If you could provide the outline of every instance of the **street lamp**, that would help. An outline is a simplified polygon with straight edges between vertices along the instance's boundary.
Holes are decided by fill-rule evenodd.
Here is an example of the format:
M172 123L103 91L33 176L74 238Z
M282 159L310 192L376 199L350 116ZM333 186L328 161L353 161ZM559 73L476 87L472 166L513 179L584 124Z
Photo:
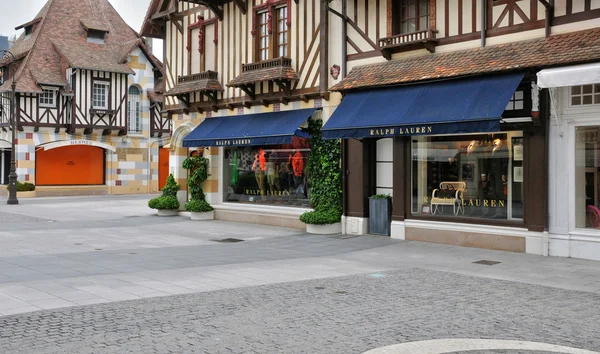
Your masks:
M10 109L12 129L12 139L11 156L9 180L9 196L6 204L13 205L18 204L17 193L17 179L18 177L16 171L16 149L15 145L17 124L16 123L16 114L15 110L16 102L16 85L15 70L13 67L11 78L12 78L11 89L12 94L11 97L11 109ZM6 64L8 62L12 64L15 62L15 57L9 50L0 50L1 59L0 61Z

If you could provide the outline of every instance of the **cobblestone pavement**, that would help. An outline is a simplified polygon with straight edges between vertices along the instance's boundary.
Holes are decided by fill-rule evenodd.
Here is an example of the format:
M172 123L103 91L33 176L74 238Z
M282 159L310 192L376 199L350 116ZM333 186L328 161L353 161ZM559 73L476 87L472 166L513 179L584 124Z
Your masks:
M0 211L0 224L17 223L28 223L43 222L47 222L52 221L47 219L13 213L8 212Z
M368 274L175 296L79 307L0 317L0 352L5 353L314 353L360 353L374 348L403 342L450 338L484 338L533 341L596 351L600 351L600 295L498 280L486 279L415 268L374 274Z

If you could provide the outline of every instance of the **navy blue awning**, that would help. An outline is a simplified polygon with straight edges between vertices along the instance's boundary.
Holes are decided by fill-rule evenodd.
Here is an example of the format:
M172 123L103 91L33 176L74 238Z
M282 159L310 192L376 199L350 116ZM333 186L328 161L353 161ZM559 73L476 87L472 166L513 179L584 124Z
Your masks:
M327 139L381 137L390 136L450 134L499 131L501 116L524 75L522 72L504 75L459 79L348 93L323 127L323 137Z
M293 136L310 137L298 128L309 119L317 109L305 109L234 116L210 118L206 119L187 136L183 140L183 147L218 146L242 146L288 144L292 143Z

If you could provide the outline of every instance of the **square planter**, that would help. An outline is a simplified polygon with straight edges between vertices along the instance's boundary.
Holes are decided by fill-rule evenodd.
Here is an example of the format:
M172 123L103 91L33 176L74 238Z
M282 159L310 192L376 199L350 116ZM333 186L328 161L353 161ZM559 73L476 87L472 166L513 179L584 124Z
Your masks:
M157 216L177 216L178 214L178 210L176 209L160 209L159 208Z
M373 198L369 197L369 234L390 236L391 232L392 198Z
M190 212L191 216L191 220L197 221L214 220L214 211L209 211L211 212Z
M341 223L335 223L333 224L318 225L314 224L306 224L306 231L307 233L316 234L328 235L333 234L340 234L342 231L342 227Z

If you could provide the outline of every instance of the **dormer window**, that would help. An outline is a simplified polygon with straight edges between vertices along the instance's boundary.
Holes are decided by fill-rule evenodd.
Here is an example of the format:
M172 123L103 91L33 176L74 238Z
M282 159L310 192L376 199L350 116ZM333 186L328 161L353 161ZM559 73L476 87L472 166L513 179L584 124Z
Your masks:
M31 25L26 27L25 28L25 39L29 39L33 31L33 26Z
M24 37L25 39L29 39L33 33L37 24L42 20L41 16L40 18L37 18L32 21L26 23L19 26L15 27L15 30L19 30L24 29Z
M80 19L81 24L86 31L87 36L87 40L89 43L104 44L105 40L105 35L109 32L109 28L100 20L87 18L83 18L85 19Z
M87 33L87 41L91 43L102 44L104 44L104 40L106 32L98 30L94 30L90 29Z

